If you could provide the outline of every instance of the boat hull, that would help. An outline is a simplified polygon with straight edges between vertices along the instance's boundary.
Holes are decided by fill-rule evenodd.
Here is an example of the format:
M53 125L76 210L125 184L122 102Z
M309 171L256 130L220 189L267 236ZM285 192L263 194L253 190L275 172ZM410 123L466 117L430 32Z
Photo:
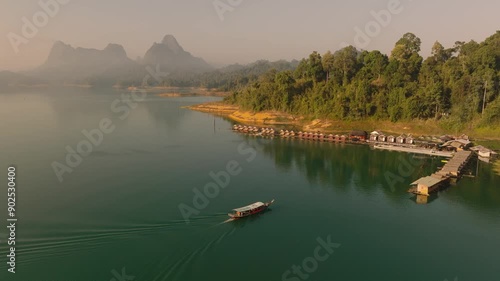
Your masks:
M238 215L239 214L228 213L228 216L234 219L238 219L247 217L261 213L265 211L269 208L272 203L274 203L274 198L272 201L265 203L265 205L261 208L253 210L247 213Z
M244 215L237 215L229 213L228 212L228 216L234 219L244 218L247 217L261 213L267 210L269 208L267 207L265 208L264 208L260 210Z

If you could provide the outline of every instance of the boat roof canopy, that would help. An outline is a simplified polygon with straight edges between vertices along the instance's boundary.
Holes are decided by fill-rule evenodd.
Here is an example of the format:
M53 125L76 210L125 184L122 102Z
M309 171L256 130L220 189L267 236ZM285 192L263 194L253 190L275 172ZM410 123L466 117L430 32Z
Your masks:
M243 207L235 209L232 210L238 212L243 212L255 209L265 205L263 202L257 202L250 205Z

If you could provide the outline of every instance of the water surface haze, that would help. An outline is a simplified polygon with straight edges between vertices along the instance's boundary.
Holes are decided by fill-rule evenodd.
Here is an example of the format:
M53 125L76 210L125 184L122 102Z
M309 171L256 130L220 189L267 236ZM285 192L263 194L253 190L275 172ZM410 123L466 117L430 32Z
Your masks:
M224 118L189 110L185 106L221 99L213 97L182 97L163 98L149 94L122 120L112 109L111 104L127 90L58 88L9 91L0 94L0 137L1 165L5 171L10 163L17 166L17 255L15 275L7 272L6 254L8 247L0 236L0 280L45 280L60 281L117 280L124 276L131 280L360 280L459 280L489 281L497 279L500 274L497 264L500 259L500 178L490 164L472 161L470 170L479 175L475 178L467 177L429 199L428 204L417 204L416 199L406 192L411 182L434 171L443 164L440 158L420 157L394 152L372 150L369 146L314 143L285 139L260 139L231 132L232 123ZM85 139L81 131L96 129L103 118L109 118L115 127L71 173L65 173L61 183L51 167L54 161L65 163L66 145L74 148ZM187 222L179 210L179 204L193 205L194 189L201 190L215 180L209 174L226 170L229 162L236 162L241 171L230 178L229 183ZM242 220L225 222L231 209L259 201L267 201L275 198L275 202L267 212ZM391 186L386 177L387 170L397 174L402 158L415 163L410 174ZM318 250L322 256L329 252L327 260L313 262L309 259L322 244L317 241L329 241L337 245L333 251ZM305 279L293 272L293 266L301 266ZM0 221L6 222L6 211L1 210ZM6 192L0 192L0 202L6 202ZM241 148L253 150L252 154L241 153Z

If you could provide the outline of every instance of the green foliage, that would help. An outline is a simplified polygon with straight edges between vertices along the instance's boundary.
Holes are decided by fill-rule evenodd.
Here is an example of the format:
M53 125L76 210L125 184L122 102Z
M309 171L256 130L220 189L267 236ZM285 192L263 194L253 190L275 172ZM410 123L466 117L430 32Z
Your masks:
M260 79L262 75L263 75L274 69L277 72L294 70L299 65L297 61L288 62L283 60L279 61L271 62L265 60L261 60L248 65L242 65L236 64L227 66L217 70L201 73L187 73L183 72L171 73L167 76L161 84L163 86L186 87L201 87L213 89L218 89L224 91L231 91L237 89L241 89Z
M452 48L447 49L438 42L433 45L431 56L424 60L420 55L421 40L412 33L405 34L396 44L389 57L378 51L359 51L350 46L333 53L329 52L322 56L315 52L300 61L294 71L269 71L262 75L257 82L236 91L228 100L250 110L279 110L312 117L322 117L345 120L374 119L388 119L392 121L419 119L440 119L443 127L456 131L464 129L467 124L479 124L483 126L500 123L500 31L481 43L471 42L456 42Z

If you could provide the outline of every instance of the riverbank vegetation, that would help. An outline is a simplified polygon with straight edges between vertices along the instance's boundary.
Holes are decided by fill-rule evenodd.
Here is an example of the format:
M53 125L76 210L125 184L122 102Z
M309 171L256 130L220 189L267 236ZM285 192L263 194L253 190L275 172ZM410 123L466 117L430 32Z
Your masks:
M500 137L500 103L499 92L500 70L500 31L481 42L456 42L452 48L446 48L438 42L433 45L431 56L425 59L420 56L421 40L412 33L405 34L396 44L389 57L378 51L360 51L350 45L334 53L328 52L324 55L314 52L300 62L294 70L270 70L244 88L237 89L225 101L238 106L242 109L255 112L268 111L277 111L312 119L323 119L345 121L370 121L413 122L414 120L435 122L445 132L472 132L485 137L491 136Z

